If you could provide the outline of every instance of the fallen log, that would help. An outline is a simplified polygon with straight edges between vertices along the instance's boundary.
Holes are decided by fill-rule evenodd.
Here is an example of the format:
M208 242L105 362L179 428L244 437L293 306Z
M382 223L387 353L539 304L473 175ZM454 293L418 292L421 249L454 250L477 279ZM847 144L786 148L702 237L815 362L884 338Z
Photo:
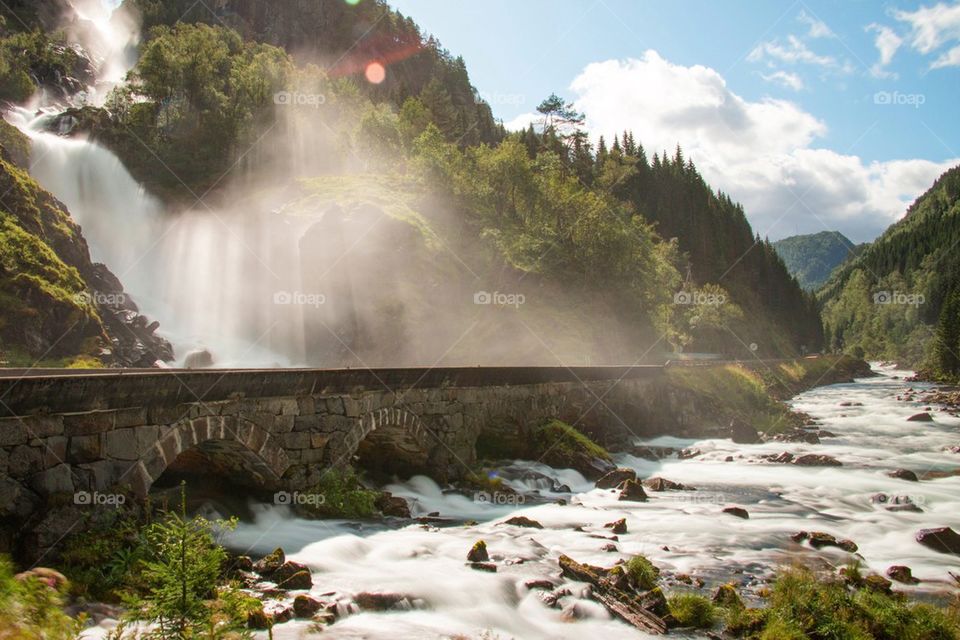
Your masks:
M613 615L643 631L657 635L667 633L667 626L663 619L637 604L631 595L618 588L595 567L579 563L565 555L560 555L559 562L562 574L569 579L588 583L593 586L591 597L602 605Z

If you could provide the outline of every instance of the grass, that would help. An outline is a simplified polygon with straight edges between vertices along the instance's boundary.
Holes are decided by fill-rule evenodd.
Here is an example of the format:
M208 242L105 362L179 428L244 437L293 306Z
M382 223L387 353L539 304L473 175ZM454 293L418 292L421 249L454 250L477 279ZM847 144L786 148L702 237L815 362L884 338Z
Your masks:
M705 597L690 593L679 593L668 598L668 606L670 613L680 626L701 629L708 629L713 627L718 620L717 611L713 604Z
M594 459L610 460L610 454L602 447L595 443L586 436L570 425L559 420L553 419L535 428L531 439L532 449L530 453L532 457L556 468L572 468L576 469L590 465L590 461Z
M626 564L626 571L631 580L637 588L645 591L653 589L656 585L659 575L659 571L644 555L635 555Z
M826 384L865 373L863 362L847 356L827 356L815 358L805 358L768 365L734 364L698 367L671 367L666 370L666 384L675 390L694 394L704 400L721 422L736 419L746 422L761 432L772 433L787 430L799 424L800 420L782 401L816 384Z
M766 608L747 609L740 606L730 606L726 612L726 633L751 640L792 640L825 639L850 640L957 640L960 636L960 618L956 609L939 609L931 605L911 602L902 594L889 594L867 588L851 588L843 580L832 577L823 578L804 568L793 568L781 571L776 580Z

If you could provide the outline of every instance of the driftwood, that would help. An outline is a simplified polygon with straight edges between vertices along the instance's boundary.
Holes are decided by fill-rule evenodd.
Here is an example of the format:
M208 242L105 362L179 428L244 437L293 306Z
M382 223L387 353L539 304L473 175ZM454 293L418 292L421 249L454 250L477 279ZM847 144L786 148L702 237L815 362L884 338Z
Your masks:
M642 607L634 601L633 597L615 586L612 581L600 573L596 568L579 563L565 555L560 555L559 562L563 576L577 581L589 583L593 586L591 597L602 605L613 615L643 631L657 635L667 633L667 626L663 619Z

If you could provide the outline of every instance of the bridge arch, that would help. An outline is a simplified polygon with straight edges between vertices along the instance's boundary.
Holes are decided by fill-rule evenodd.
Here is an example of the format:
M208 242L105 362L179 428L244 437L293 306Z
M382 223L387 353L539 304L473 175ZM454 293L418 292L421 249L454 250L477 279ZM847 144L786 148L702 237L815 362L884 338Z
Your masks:
M169 470L218 474L259 488L274 489L282 486L282 478L291 463L286 452L276 438L256 424L241 417L231 416L208 416L182 421L163 431L157 441L145 454L139 464L140 480L134 488L139 494L146 495L155 481Z
M403 407L389 407L371 411L361 416L355 439L356 443L351 446L351 457L356 456L360 465L368 470L393 475L411 475L428 470L428 463L432 453L438 442L435 433L427 427L421 417Z

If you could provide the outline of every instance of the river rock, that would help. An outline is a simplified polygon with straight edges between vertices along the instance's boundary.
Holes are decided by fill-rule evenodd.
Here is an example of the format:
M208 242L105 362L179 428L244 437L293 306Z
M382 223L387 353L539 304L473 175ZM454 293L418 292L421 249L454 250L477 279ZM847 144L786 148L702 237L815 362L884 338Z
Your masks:
M308 619L312 618L320 609L322 605L321 602L307 595L299 595L294 599L293 606L294 613L297 618Z
M825 547L836 547L841 549L850 553L854 553L858 550L858 546L853 541L846 539L838 539L833 535L823 532L814 531L809 533L806 539L809 541L810 546L818 550Z
M794 461L794 455L788 452L784 452L780 454L772 454L764 457L772 463L783 464L788 464Z
M496 565L492 563L488 562L471 562L470 567L475 570L483 571L492 573L496 573L498 569Z
M742 421L736 419L731 422L729 427L730 431L730 437L733 442L739 444L755 444L761 442L761 438L757 430L750 425Z
M190 352L185 356L183 368L188 369L201 369L214 367L214 359L210 351L204 349Z
M604 525L605 528L609 528L615 534L619 535L626 534L627 530L626 520L627 519L623 518L616 521L608 523Z
M641 483L635 480L628 480L620 485L620 495L618 499L621 501L627 501L646 502L648 498Z
M691 459L698 456L702 455L702 451L699 449L692 449L689 448L681 450L678 454L678 459L682 460Z
M654 477L643 482L643 484L646 488L656 492L661 492L671 490L687 491L688 490L695 490L695 488L690 486L685 485L662 478L658 477Z
M542 524L535 520L522 516L515 516L503 522L502 524L510 525L529 528L543 529Z
M907 421L916 422L932 422L933 418L929 413L925 412L921 412L913 415L908 418L907 417Z
M892 478L905 480L915 482L919 481L918 477L913 471L906 469L898 469L887 473L888 476Z
M739 609L743 607L743 601L736 589L735 585L730 583L720 585L715 591L712 597L712 602L718 606L726 608L735 608Z
M605 489L613 489L617 487L626 480L637 480L636 472L632 469L620 467L606 474L595 483L596 488Z
M928 548L941 553L960 554L960 535L949 527L940 527L936 528L924 529L917 533L916 538L917 542Z
M312 589L312 579L309 569L304 565L291 561L287 561L276 570L271 576L272 581L276 583L279 588L289 590Z
M888 568L886 574L889 578L897 582L908 584L915 584L919 583L919 580L912 576L912 571L909 566L899 565L895 565Z
M467 560L472 563L489 561L489 557L487 547L484 540L478 540L469 551L467 555Z
M832 456L824 454L805 454L796 458L793 462L793 464L803 466L842 466L842 463Z
M389 516L401 518L411 518L411 513L407 501L400 497L394 496L389 492L382 492L375 502L375 506L385 516Z
M733 506L725 507L721 512L726 513L742 519L749 519L749 514L747 510L741 507Z
M266 577L270 576L285 563L285 555L282 548L278 548L263 558L253 564L253 570L259 574Z
M44 567L36 567L27 571L16 574L15 579L22 582L30 580L35 580L55 591L60 591L66 588L69 584L68 579L61 573L53 569Z
M401 610L409 608L409 599L402 594L395 593L373 592L363 592L358 594L354 597L354 601L361 610L374 611L387 611L396 609Z

